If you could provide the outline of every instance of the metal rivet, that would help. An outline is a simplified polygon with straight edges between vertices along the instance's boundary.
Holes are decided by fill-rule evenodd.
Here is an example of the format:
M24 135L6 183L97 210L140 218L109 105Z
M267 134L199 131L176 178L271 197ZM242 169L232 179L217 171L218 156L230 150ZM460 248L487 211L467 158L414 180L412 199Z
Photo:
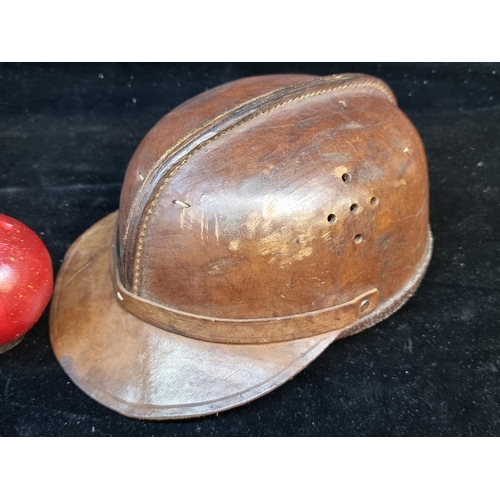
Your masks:
M190 205L186 203L179 200L174 200L173 203L177 205L182 207L183 208L189 208L190 206Z
M360 312L365 312L368 308L370 304L370 301L366 299L360 303Z

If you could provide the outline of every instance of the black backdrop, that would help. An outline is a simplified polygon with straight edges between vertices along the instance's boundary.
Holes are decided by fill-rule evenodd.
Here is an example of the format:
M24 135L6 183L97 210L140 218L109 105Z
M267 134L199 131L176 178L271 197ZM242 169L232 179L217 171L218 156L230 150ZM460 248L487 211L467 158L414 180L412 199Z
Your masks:
M120 189L127 163L142 137L163 115L185 100L209 88L234 79L258 74L296 72L323 75L342 72L363 72L383 78L393 89L400 105L419 130L427 151L431 188L431 220L436 246L428 272L417 294L394 316L363 333L333 344L305 370L274 392L242 407L198 420L150 422L125 418L93 401L71 383L51 353L48 330L48 310L18 347L0 356L0 436L58 436L311 435L500 435L500 208L500 64L311 64L122 64L113 64L0 64L0 212L17 218L39 233L50 251L56 273L68 246L88 227L118 207Z

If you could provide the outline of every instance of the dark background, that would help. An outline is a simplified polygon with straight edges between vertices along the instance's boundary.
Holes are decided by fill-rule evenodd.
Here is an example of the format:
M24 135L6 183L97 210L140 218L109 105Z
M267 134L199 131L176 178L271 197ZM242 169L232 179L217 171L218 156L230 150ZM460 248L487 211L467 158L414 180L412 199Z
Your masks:
M164 114L194 95L227 81L258 74L296 72L322 75L344 72L363 72L380 77L393 88L400 106L421 133L428 157L431 195L431 220L436 246L428 272L416 295L396 314L373 328L333 344L306 369L275 391L245 406L200 419L184 421L146 422L123 417L93 401L70 382L51 352L48 329L48 310L18 347L0 356L0 436L182 436L189 435L388 436L500 436L500 215L500 64L374 64L298 64L118 64L0 64L0 212L18 219L36 231L50 249L56 274L68 247L88 227L118 207L120 189L128 161L143 136Z

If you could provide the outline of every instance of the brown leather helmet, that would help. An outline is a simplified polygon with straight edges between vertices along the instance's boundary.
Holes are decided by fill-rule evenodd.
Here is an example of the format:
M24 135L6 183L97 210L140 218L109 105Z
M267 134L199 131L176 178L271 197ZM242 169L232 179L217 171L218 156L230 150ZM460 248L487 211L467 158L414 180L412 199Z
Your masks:
M87 230L69 249L58 277L51 312L51 339L55 354L72 380L86 393L104 405L126 415L146 419L186 418L214 413L246 403L284 383L317 357L332 341L370 327L396 311L414 293L430 261L432 241L428 218L428 177L424 149L415 128L397 106L393 93L384 82L366 75L348 74L320 78L306 75L279 75L248 78L223 85L193 98L164 117L141 142L130 163L124 180L119 212L111 214Z

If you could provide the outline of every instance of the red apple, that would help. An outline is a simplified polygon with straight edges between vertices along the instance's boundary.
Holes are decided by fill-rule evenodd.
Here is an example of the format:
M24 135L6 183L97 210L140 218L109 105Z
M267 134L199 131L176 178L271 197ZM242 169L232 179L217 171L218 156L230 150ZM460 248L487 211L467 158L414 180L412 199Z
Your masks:
M43 242L33 231L20 222L10 217L0 214L0 353L19 343L22 337L38 320L49 302L53 289L53 275L51 258Z

